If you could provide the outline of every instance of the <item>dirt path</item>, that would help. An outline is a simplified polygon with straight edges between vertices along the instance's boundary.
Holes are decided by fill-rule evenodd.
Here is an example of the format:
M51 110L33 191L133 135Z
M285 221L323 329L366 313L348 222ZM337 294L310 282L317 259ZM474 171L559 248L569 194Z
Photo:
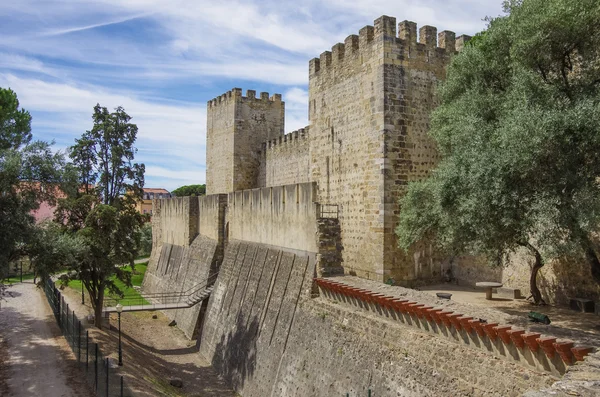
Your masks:
M0 310L0 395L10 397L48 396L57 397L85 397L92 396L76 365L74 357L59 329L43 293L30 282L9 286Z

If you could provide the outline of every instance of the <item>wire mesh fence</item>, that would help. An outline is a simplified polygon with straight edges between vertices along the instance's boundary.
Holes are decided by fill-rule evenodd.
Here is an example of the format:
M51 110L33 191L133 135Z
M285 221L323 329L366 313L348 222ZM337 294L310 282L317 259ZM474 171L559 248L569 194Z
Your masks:
M59 326L74 354L78 364L88 383L94 391L96 396L103 397L130 397L134 395L124 382L122 377L115 369L115 362L103 354L98 343L94 342L78 317L65 301L60 292L50 278L44 281L44 291Z

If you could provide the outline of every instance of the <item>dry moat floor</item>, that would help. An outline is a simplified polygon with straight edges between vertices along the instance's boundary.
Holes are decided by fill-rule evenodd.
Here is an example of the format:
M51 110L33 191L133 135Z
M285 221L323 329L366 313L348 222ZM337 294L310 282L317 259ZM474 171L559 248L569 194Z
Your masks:
M200 356L195 341L189 341L178 328L168 326L170 320L160 312L131 312L122 314L121 325L124 366L120 368L126 382L135 392L135 396L158 396L181 397L185 396L228 397L237 395L218 376L207 361ZM117 360L118 333L117 328L117 314L110 317L110 331L107 327L100 331L89 325L90 336L97 340L108 356ZM81 294L69 288L64 288L63 293L71 308L75 308L76 315L81 318L92 311L89 305L81 305ZM174 378L182 380L183 388L176 388L169 385L169 380ZM157 318L153 319L154 314Z

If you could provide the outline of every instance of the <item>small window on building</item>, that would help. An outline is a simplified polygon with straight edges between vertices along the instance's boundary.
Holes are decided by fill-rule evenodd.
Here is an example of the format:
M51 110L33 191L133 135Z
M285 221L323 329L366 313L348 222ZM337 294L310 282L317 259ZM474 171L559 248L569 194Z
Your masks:
M143 213L146 214L147 212L147 210L143 210Z

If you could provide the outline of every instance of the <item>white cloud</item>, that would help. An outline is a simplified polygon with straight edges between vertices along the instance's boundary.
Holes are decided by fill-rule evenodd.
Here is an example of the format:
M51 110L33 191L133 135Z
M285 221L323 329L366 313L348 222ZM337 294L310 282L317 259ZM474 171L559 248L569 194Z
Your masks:
M139 129L136 145L139 150L136 160L149 164L156 163L177 167L181 170L204 167L205 161L206 119L206 109L202 105L185 103L179 104L170 104L150 102L131 94L111 92L102 88L90 86L79 87L62 83L50 83L35 79L26 79L7 74L0 73L0 86L13 88L18 94L21 106L34 114L33 123L34 131L53 131L52 136L43 136L38 138L59 140L63 147L70 144L84 132L92 127L91 117L94 104L98 103L111 109L122 105ZM35 112L43 113L44 117L35 117ZM197 178L204 178L202 170ZM147 175L152 181L152 173Z

